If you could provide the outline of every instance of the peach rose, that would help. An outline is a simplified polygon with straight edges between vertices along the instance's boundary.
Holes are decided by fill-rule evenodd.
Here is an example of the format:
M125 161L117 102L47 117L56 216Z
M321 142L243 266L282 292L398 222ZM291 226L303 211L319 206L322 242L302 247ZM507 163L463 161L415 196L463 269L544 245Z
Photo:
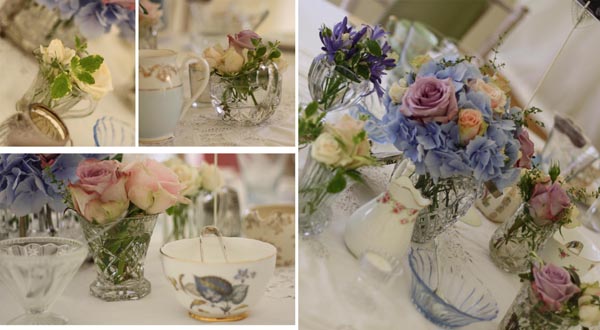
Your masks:
M481 79L477 79L469 85L473 91L482 92L490 97L491 103L491 108L496 112L503 112L505 106L507 102L507 97L504 91L495 85L491 83L487 83Z
M473 139L477 136L484 134L486 130L488 125L483 119L482 115L480 111L475 109L463 109L459 111L458 117L459 139L461 144L466 145Z
M184 197L182 193L186 187L180 183L176 174L166 166L152 159L144 159L146 160L131 163L124 167L124 171L129 177L125 186L129 198L133 204L148 214L156 214L161 213L177 203L189 203L189 200Z

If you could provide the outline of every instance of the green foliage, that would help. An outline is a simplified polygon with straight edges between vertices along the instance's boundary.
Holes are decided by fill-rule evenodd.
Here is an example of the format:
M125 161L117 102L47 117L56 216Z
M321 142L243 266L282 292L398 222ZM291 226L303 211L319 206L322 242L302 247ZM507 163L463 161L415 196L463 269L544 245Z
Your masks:
M312 102L308 104L304 110L299 109L298 123L298 127L299 143L302 145L309 143L315 140L321 133L324 127L324 122L323 120L326 114L325 112L320 112L318 106L318 102Z

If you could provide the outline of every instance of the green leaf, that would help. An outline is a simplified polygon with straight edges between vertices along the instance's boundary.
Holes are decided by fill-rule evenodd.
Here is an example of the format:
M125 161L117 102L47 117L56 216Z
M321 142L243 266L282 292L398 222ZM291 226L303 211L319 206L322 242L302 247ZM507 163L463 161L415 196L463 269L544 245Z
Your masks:
M359 64L357 67L357 74L366 80L370 79L370 70L368 65L364 64Z
M344 176L344 171L342 170L338 170L332 179L329 183L327 187L327 192L333 194L338 193L344 190L346 186L346 180Z
M115 160L119 162L122 162L123 156L123 154L121 153L117 153L119 154L115 154L112 158L112 160Z
M256 49L256 57L261 57L265 55L267 50L265 46L262 46Z
M366 41L366 45L370 53L376 56L381 56L382 54L382 50L378 42L374 40L370 39Z
M281 56L281 52L277 49L276 49L274 50L273 50L269 56L269 59L273 59L278 58Z
M77 74L76 75L77 79L89 85L93 85L95 82L95 80L91 74L87 72L82 72Z
M63 72L54 79L51 86L51 97L54 99L58 99L63 97L71 91L72 87L71 83L67 74Z
M93 73L99 69L104 60L100 55L90 55L80 60L80 64L83 70L84 70L90 73Z
M305 110L305 114L306 118L309 118L313 116L318 110L318 103L313 101L309 104L307 106Z
M364 181L361 175L358 171L354 170L349 170L344 174L350 178L355 181L362 183L364 183Z

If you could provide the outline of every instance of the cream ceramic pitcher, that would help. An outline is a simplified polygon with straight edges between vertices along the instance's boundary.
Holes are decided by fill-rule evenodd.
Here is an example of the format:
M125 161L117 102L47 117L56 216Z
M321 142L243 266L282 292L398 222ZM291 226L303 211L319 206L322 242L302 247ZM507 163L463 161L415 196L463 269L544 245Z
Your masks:
M365 252L369 250L387 255L392 257L401 258L405 255L410 245L414 224L419 211L430 204L430 200L422 197L420 191L415 188L409 178L405 176L400 176L393 179L385 192L355 211L346 227L344 238L348 249L358 258Z
M207 86L209 79L209 65L203 58L192 53L177 53L171 50L161 49L140 49L139 54L139 137L141 142L154 142L172 138L179 119L183 117L192 104L193 100L197 99ZM195 66L204 68L204 80L199 84L195 85L197 90L191 91L192 95L190 99L184 96L182 73L185 65L193 60L197 62Z

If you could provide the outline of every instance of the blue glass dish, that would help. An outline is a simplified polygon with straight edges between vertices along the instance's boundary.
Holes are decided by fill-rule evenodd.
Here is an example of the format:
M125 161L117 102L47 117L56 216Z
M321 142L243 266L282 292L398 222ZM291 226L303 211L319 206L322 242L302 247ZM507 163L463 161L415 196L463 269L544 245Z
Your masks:
M97 120L93 127L94 142L96 146L135 146L135 130L130 124L111 116L103 116Z
M443 328L451 328L462 327L475 322L494 320L498 313L498 306L493 296L481 281L463 267L452 262L454 260L437 256L435 249L419 248L412 248L409 253L409 262L412 274L411 295L412 302L416 307L429 321Z

